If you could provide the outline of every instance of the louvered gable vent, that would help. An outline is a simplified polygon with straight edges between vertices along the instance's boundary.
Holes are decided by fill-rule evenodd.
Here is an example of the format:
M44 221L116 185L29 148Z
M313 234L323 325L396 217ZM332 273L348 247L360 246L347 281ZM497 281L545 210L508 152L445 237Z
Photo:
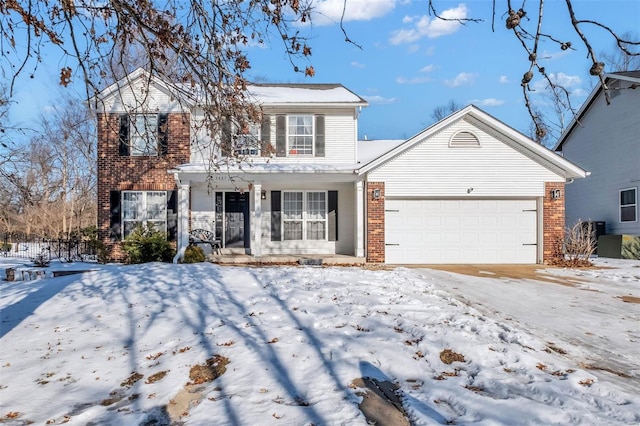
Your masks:
M452 138L449 146L453 148L476 148L480 147L480 143L478 138L472 133L467 131L462 131L455 134Z

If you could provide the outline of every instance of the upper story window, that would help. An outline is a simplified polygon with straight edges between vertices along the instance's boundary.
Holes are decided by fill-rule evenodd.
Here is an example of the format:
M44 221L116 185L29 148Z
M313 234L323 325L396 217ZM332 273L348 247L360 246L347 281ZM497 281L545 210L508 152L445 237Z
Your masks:
M239 156L259 156L261 153L261 126L256 123L250 123L245 129L241 129L236 136L234 142L234 153Z
M289 155L307 155L312 156L314 152L314 115L290 115L288 118L288 130L287 151Z
M631 188L627 189L620 190L620 222L637 222L637 209L638 205L637 198L637 188Z
M130 116L130 130L129 135L130 151L130 155L135 156L153 156L158 155L158 118L156 114L134 114Z
M156 156L166 153L167 143L167 114L141 114L121 114L120 119L119 144L119 154L125 156Z
M297 156L312 157L325 157L325 116L320 114L316 115L306 114L292 114L288 115L276 115L276 157L293 157Z

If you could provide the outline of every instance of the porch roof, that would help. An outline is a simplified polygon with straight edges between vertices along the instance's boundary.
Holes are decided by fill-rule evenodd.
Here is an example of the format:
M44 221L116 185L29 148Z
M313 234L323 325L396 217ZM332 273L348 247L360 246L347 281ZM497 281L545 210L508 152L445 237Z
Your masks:
M232 163L220 163L211 165L200 163L188 163L180 165L174 169L168 171L171 173L182 173L186 174L195 173L210 173L214 174L221 173L229 173L268 174L292 173L311 174L329 174L333 173L342 174L355 174L359 166L356 164L332 164L286 163L248 162L236 162Z

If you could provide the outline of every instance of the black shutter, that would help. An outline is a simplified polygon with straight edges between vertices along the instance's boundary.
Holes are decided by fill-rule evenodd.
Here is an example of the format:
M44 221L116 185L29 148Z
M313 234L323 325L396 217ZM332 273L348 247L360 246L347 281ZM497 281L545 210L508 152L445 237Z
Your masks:
M281 191L271 191L271 241L282 241L281 222Z
M227 157L231 156L232 152L232 122L231 117L227 116L223 118L222 127L221 151L223 156L227 156Z
M315 132L316 132L315 139L315 157L325 157L325 115L316 115Z
M112 241L116 241L122 239L121 218L121 191L110 191L110 215L109 236Z
M328 241L338 241L338 191L328 191Z
M276 157L286 157L286 115L277 115L276 120Z
M168 151L168 114L164 113L160 113L162 114L158 114L157 121L158 128L157 129L158 141L159 151L160 155L167 155Z
M129 156L129 127L130 123L128 114L120 114L119 121L120 119L119 126L119 156Z
M178 217L177 204L178 194L178 190L172 191L167 191L167 237L168 241L175 241L177 237Z
M271 152L271 142L270 138L271 134L271 120L270 115L264 115L262 119L261 126L261 145L260 143L261 154L259 154L263 157L269 156Z

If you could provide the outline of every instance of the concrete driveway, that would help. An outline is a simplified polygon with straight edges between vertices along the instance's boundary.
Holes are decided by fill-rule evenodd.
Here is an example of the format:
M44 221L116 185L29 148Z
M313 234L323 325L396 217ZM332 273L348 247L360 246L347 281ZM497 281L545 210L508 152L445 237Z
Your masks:
M640 263L622 271L600 267L584 269L555 268L542 265L430 265L416 269L434 286L484 314L506 325L510 324L523 329L547 343L549 348L576 362L580 368L589 369L595 375L617 383L623 390L640 392Z

